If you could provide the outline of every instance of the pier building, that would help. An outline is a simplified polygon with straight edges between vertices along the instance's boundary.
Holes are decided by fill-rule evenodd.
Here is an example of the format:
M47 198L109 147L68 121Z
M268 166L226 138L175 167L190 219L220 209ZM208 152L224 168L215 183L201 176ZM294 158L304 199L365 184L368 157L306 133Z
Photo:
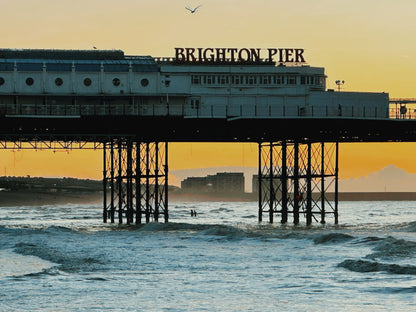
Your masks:
M416 139L416 132L413 121L405 118L389 118L398 112L401 117L403 104L396 105L396 112L391 112L388 93L358 92L336 92L326 88L325 68L309 66L303 49L176 48L174 57L130 56L119 50L106 51L94 50L24 50L0 49L0 148L84 148L89 141L103 150L103 222L138 223L153 220L158 221L161 215L168 222L168 142L257 142L259 147L259 221L267 214L271 223L278 214L284 224L288 221L288 215L293 215L293 223L298 224L300 216L305 215L307 225L314 220L324 223L326 215L332 214L338 223L338 200L329 202L325 195L329 185L337 191L339 142L412 141ZM320 193L319 200L314 199L313 193Z

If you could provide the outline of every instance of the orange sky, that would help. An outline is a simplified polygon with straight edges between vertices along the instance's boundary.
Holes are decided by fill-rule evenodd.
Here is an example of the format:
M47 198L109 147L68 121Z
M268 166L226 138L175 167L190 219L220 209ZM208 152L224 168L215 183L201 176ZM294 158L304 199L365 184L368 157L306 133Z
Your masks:
M327 88L335 88L335 79L345 80L344 91L362 91L389 92L391 97L416 97L416 20L414 16L416 5L415 0L352 0L348 1L318 0L295 0L289 1L259 0L255 1L247 0L174 0L59 0L2 0L0 24L0 48L46 48L91 49L94 45L100 49L123 49L127 54L161 56L172 56L174 47L295 47L304 48L306 61L312 66L325 67L328 76ZM43 176L67 176L101 178L102 164L101 152L83 151L59 152L58 153L26 151L0 151L0 174ZM387 144L361 144L342 144L340 152L341 178L358 177L392 164L412 173L416 172L413 156L416 152L416 143ZM248 144L200 144L170 144L170 169L230 166L257 166L257 146ZM184 7L202 4L197 14L189 14Z

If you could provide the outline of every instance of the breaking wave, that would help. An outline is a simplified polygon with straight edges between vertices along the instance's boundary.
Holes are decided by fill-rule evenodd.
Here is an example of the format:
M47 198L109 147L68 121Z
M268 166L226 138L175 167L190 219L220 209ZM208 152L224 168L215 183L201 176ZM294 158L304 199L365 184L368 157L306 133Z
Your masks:
M401 274L416 275L416 266L391 264L375 262L376 261L357 260L347 259L340 263L337 267L342 267L351 271L356 272L364 273L375 272L386 272L392 274Z
M336 233L329 233L316 236L313 240L315 244L327 244L345 242L354 239L354 236L342 233L338 233L334 232Z
M387 259L396 258L411 257L416 254L416 242L409 241L402 239L397 239L390 236L377 242L377 243L373 249L373 253L366 256L366 258L371 259Z
M13 251L21 255L34 256L47 261L58 264L60 269L67 272L73 272L92 269L91 268L93 265L95 267L103 263L100 260L92 257L83 257L73 252L69 252L64 250L43 245L31 243L22 243L15 244L15 247Z

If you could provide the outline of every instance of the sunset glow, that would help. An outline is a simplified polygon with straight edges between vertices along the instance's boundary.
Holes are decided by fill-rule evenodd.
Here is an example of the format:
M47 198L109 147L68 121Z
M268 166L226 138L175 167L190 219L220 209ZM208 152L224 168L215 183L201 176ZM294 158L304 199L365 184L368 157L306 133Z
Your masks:
M259 47L263 49L292 47L304 49L305 60L310 66L325 67L327 77L327 88L336 89L335 79L345 80L342 91L386 92L393 98L416 97L416 45L415 41L416 23L414 16L416 2L408 0L373 0L344 2L324 0L311 1L307 0L282 1L262 0L255 1L241 0L178 1L158 0L120 0L116 2L107 0L63 0L59 1L43 0L3 0L0 24L1 48L14 48L93 49L120 49L129 55L174 56L175 47ZM102 178L102 152L89 150L77 151L13 151L1 150L0 155L0 175L67 176L98 179ZM340 179L363 176L393 164L411 173L416 173L416 165L414 158L416 143L356 143L340 145ZM169 147L169 170L191 168L236 166L257 167L258 153L256 144L172 143ZM184 6L195 7L202 3L202 7L192 15Z

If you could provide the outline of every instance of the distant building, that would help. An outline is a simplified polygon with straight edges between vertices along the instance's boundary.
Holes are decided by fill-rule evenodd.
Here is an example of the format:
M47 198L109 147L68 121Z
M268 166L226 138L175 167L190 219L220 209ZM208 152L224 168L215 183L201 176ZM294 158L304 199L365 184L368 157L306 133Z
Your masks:
M253 175L252 178L252 193L258 194L259 188L259 180L258 175Z
M281 192L282 188L281 184L281 180L277 178L273 180L273 186L275 191L275 195L277 199L281 199ZM257 174L252 176L252 193L258 195L259 193L259 177ZM263 195L270 187L270 179L271 178L267 177L262 179L262 189Z
M207 178L205 177L189 177L187 178L181 182L181 189L190 192L207 192L208 186Z
M223 173L218 173L215 175L209 175L205 177L189 177L181 182L181 186L182 190L186 192L197 193L224 193L243 194L245 182L244 177L244 173L229 173L225 172Z

